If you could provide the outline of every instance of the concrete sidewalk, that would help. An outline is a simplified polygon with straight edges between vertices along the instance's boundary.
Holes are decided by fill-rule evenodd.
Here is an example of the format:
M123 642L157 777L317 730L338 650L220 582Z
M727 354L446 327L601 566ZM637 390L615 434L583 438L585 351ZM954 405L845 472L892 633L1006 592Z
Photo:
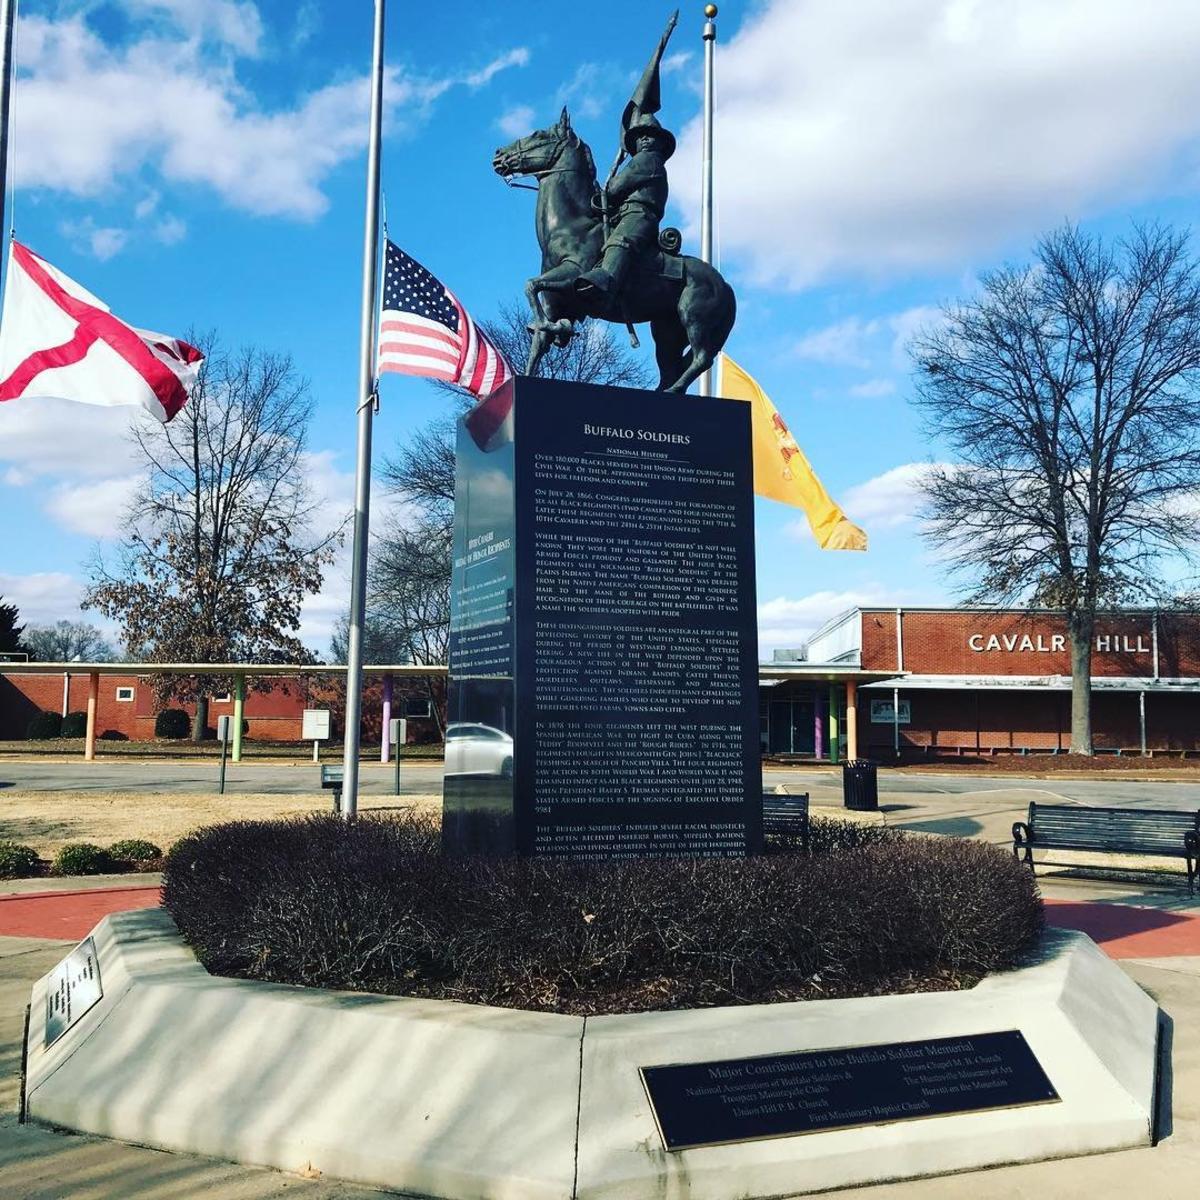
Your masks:
M71 942L26 938L0 938L0 1194L7 1200L189 1200L193 1197L210 1197L214 1200L266 1200L273 1197L294 1196L299 1200L361 1200L381 1194L335 1181L311 1181L274 1172L166 1153L81 1135L61 1133L18 1122L20 1065L24 1014L33 981L48 971L69 950Z
M856 1198L911 1197L915 1200L1010 1200L1017 1197L1065 1200L1144 1195L1150 1200L1190 1197L1196 1193L1200 1155L1200 945L1193 953L1190 940L1200 928L1200 900L1190 897L1177 876L1108 882L1038 870L1038 881L1047 900L1065 902L1054 914L1090 922L1101 945L1110 944L1121 965L1167 1012L1168 1100L1162 1119L1163 1141L1157 1148L873 1187L837 1194ZM84 1136L58 1133L17 1123L22 1022L32 982L56 963L70 947L71 941L0 936L0 1195L15 1200L184 1200L194 1197L246 1200L292 1195L307 1200L366 1198L380 1193L334 1181L318 1181L139 1148ZM881 796L884 820L911 830L980 838L1006 847L1012 821L1023 817L1030 792L1007 788L955 793L913 792ZM0 888L13 912L35 902L30 892L68 893L84 888L153 887L156 875L5 881ZM841 808L841 789L813 782L796 790L811 790L815 811L832 816Z
M0 1193L8 1200L184 1200L205 1196L217 1200L254 1200L291 1195L303 1200L363 1199L380 1193L330 1180L312 1181L275 1172L221 1163L17 1124L23 1015L32 982L52 967L72 943L30 938L0 938ZM1162 1120L1163 1139L1159 1147L860 1189L836 1194L870 1200L876 1197L911 1197L915 1200L1010 1200L1020 1196L1043 1200L1092 1200L1112 1196L1144 1195L1159 1200L1194 1196L1200 1163L1200 956L1125 961L1121 965L1170 1015L1166 1034L1167 1098Z

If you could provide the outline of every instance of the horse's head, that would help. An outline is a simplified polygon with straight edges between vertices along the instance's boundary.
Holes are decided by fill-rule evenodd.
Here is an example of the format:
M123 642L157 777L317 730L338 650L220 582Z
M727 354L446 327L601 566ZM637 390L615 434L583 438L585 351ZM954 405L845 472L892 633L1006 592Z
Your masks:
M537 177L553 169L565 149L579 144L579 139L572 128L568 111L564 106L558 122L545 129L536 131L496 150L493 159L493 168L496 173L506 178L521 175Z

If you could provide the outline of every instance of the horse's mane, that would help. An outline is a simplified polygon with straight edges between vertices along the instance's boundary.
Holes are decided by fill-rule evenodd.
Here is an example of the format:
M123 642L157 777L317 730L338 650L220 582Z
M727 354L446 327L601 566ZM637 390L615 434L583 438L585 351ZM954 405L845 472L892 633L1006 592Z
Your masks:
M589 144L580 137L576 131L571 130L568 144L576 146L580 151L594 191L598 191L599 186L597 176L595 161Z
M596 164L591 149L588 143L580 139L580 145L586 162L587 168L593 181L598 187Z

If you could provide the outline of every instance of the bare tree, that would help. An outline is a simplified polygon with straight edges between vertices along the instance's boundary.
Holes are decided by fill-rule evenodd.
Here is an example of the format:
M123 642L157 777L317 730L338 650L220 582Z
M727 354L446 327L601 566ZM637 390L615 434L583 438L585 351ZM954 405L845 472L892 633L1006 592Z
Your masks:
M33 658L43 662L108 662L114 659L114 651L100 630L90 623L61 620L50 626L31 627L25 634L25 642Z
M209 338L205 364L192 400L170 424L137 426L134 437L146 467L146 481L125 517L120 561L113 568L97 559L85 603L121 623L128 650L149 662L311 662L314 658L297 636L302 600L319 589L342 525L319 512L305 476L304 457L311 402L306 382L297 376L290 358L250 347L227 355ZM207 724L207 696L230 687L227 676L164 677L158 698L196 701L194 738L201 738Z
M1097 610L1102 606L1161 599L1169 593L1163 578L1193 554L1197 534L1196 490L1200 485L1200 273L1184 234L1160 227L1141 228L1111 246L1068 225L1041 240L1030 265L999 270L984 277L979 295L948 308L943 323L913 340L917 398L931 433L954 448L953 465L932 467L923 479L925 532L976 601L1046 604L1066 611L1073 678L1071 747L1074 753L1092 754L1091 655Z
M441 521L449 530L453 520L456 418L469 408L475 399L459 387L439 382L434 385L456 397L457 412L435 419L420 429L407 445L385 460L380 474L385 484L398 498L416 506L424 517ZM550 351L539 363L538 375L558 380L648 389L656 377L647 364L622 344L614 326L603 321L584 321L566 347ZM502 305L498 320L481 322L485 333L512 364L524 363L528 353L527 306L515 302Z
M601 385L635 388L651 388L657 380L657 372L652 372L646 360L636 356L620 341L623 335L616 326L603 321L586 320L579 323L567 346L551 349L538 364L534 374L544 378ZM529 354L530 335L528 330L529 310L527 304L510 302L502 305L497 320L480 322L489 338L516 369L525 363Z

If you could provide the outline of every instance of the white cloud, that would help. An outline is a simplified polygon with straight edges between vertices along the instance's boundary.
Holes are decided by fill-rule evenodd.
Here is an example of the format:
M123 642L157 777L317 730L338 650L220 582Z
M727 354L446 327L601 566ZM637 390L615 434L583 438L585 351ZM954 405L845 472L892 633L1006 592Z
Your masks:
M619 76L610 68L594 62L586 62L579 65L571 78L557 90L555 104L569 106L573 114L586 120L599 118L606 112L609 100Z
M934 464L917 462L899 465L847 490L843 497L843 507L852 520L872 530L897 527L914 520L919 503L919 484Z
M303 475L317 509L316 530L322 537L341 527L354 507L354 473L337 467L338 453L331 450L305 451L302 456L299 469ZM376 502L372 512L372 525L377 525L381 506Z
M79 619L82 588L80 581L70 575L59 572L43 572L24 575L0 573L0 594L7 603L13 603L19 608L21 624L50 624L61 619Z
M173 215L167 214L154 226L152 233L154 239L164 245L173 245L180 241L187 235L187 225L183 220Z
M291 51L296 51L304 47L318 31L321 25L321 14L317 0L302 0L297 9L293 29L289 40Z
M793 348L797 357L826 364L865 367L870 364L865 351L865 344L879 329L878 321L865 321L858 317L851 317L801 336Z
M906 349L909 340L917 331L930 326L942 319L941 310L932 306L915 306L893 314L871 318L852 316L802 335L793 346L793 353L798 357L831 365L868 369L873 363L889 361L891 366L902 367L907 364Z
M893 394L896 390L896 384L893 380L884 378L875 378L850 387L848 391L850 395L860 398L882 398Z
M535 110L529 105L522 104L509 109L500 115L495 122L498 129L505 135L513 139L524 136L534 128Z
M323 656L328 655L333 632L339 621L349 611L350 595L349 559L340 557L338 563L326 571L322 588L319 592L306 598L301 605L299 630L297 635L310 649Z
M27 17L21 27L21 71L16 83L15 179L22 188L45 187L87 198L109 191L123 178L143 178L149 169L175 185L210 187L228 205L259 214L314 219L328 207L323 185L334 168L360 152L365 142L369 91L365 76L331 83L274 110L259 105L238 78L229 57L208 50L203 39L181 40L154 24L120 47L106 43L79 15L64 20ZM453 85L482 86L498 71L520 62L525 51L510 51L475 74L443 79L423 78L394 65L386 69L385 96L388 133L400 133L426 118L434 101ZM224 43L248 54L251 38L235 38L235 16L253 5L218 4L223 16L195 16L197 31L218 29ZM135 9L160 9L188 30L188 12L209 6L147 0Z
M720 47L715 139L717 196L723 253L744 259L754 279L796 287L839 274L878 276L967 262L1029 238L1048 225L1177 185L1194 190L1196 137L1200 134L1200 73L1195 70L1195 46L1200 43L1200 7L1191 0L1159 0L1151 9L1122 0L1012 0L1005 4L963 0L863 0L849 5L813 0L769 0L748 17L736 37ZM687 126L671 173L674 189L693 223L698 222L699 120Z
M468 74L463 77L463 82L472 89L477 89L486 85L498 72L514 66L524 66L528 64L530 56L529 50L524 47L517 47L497 57L480 70Z
M683 69L693 59L693 51L677 51L663 57L661 64L662 75L670 75Z
M241 55L254 56L258 54L264 26L256 5L248 0L203 0L202 4L193 0L121 0L121 5L136 17L148 17L156 21L168 18L189 37L210 39Z
M139 464L136 448L130 442L130 430L134 422L155 420L141 410L129 407L103 407L42 398L19 398L0 405L0 462L10 463L26 480L41 475L73 479L100 480L134 472Z
M45 510L54 521L69 531L101 539L117 536L128 505L142 480L140 475L132 474L88 483L60 484L53 489L44 503Z
M100 226L89 216L78 222L64 222L59 225L60 232L78 252L88 254L101 261L107 261L120 252L125 246L129 237L129 231L120 227Z
M152 190L135 204L134 213L135 218L143 221L155 212L161 199L161 193L156 190Z
M779 596L760 604L758 608L758 622L761 657L767 657L774 648L795 648L805 643L817 629L829 619L854 606L865 605L893 604L897 602L895 589L889 589L878 583L869 583L860 588L840 591L822 590L797 598Z

